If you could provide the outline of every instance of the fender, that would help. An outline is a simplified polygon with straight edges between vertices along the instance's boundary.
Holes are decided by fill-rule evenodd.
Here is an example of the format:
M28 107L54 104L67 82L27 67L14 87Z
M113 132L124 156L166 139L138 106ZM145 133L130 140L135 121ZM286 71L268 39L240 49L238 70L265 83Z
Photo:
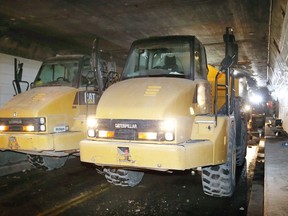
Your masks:
M206 115L204 116L196 116L193 123L191 137L192 140L207 140L207 139L211 141L213 145L212 146L213 155L212 164L218 164L225 163L227 159L228 145L229 136L227 138L228 132L232 122L234 122L234 116L231 116L219 115L217 121L217 127L215 123L215 119L214 115Z

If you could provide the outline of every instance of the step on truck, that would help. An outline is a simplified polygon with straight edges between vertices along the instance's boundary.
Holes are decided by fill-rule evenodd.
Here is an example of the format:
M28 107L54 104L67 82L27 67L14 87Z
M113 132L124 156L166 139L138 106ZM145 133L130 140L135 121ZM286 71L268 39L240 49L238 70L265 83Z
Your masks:
M113 67L113 63L99 59L99 51L97 51L99 44L98 39L94 41L93 50L91 57L86 55L59 55L55 57L51 57L44 60L32 84L26 88L27 91L22 92L21 86L30 84L21 80L22 68L15 70L15 78L13 85L16 95L2 107L0 109L0 148L3 152L8 151L19 152L27 155L28 159L34 167L48 169L59 168L64 165L69 155L79 155L79 142L86 137L86 120L89 115L95 114L96 107L100 96L111 80L108 80L108 74L109 66ZM116 69L110 69L112 72Z
M146 170L153 170L167 172L190 170L202 170L202 182L204 193L211 196L222 197L231 197L234 191L236 166L244 164L246 143L240 133L245 133L245 126L241 129L243 119L237 103L234 88L234 78L231 67L237 63L238 49L232 29L227 27L224 37L226 48L226 56L222 62L222 67L213 79L213 88L207 77L208 72L205 48L196 36L174 36L154 37L135 41L132 45L120 81L106 90L99 100L95 117L87 120L88 125L87 138L80 142L80 161L95 164L103 168L103 172L108 182L120 186L134 186L140 183ZM222 73L225 77L225 84L217 82ZM220 103L220 91L224 91L224 102Z

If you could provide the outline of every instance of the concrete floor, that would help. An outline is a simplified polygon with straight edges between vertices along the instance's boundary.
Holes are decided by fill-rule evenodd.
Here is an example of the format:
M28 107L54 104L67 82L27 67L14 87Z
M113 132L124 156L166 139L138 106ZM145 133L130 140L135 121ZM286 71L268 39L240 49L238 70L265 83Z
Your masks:
M249 204L248 208L247 213L248 216L263 216L264 208L264 147L265 139L261 139L259 143L260 144L255 145L257 146L257 150L256 154L257 154L255 163L255 167L253 171L253 177L250 196L249 200ZM247 162L249 160L249 156L247 153L246 158Z
M258 152L255 166L250 198L247 214L249 216L284 216L288 215L288 206L287 204L288 198L288 138L287 133L282 128L270 127L269 128L266 123L265 130L265 138L261 139L258 146Z
M252 185L250 194L248 188L248 195L250 198L248 199L247 214L245 214L246 211L241 210L241 215L255 216L262 215L269 216L288 215L288 204L287 206L288 197L288 138L286 133L283 133L276 137L273 133L269 133L269 130L265 129L266 138L260 140L259 144L248 146L249 151L247 151L246 162L247 160L247 177L243 179L248 180L247 185ZM213 199L200 197L204 200L202 204L206 204L205 199L209 199L209 204ZM200 194L201 188L201 184L197 187L196 187ZM240 200L241 206L245 206L243 202L245 200ZM231 213L231 205L229 209L223 210ZM193 207L201 208L201 203ZM237 210L233 212L239 214L239 209L243 209L238 207L238 213ZM6 188L7 184L11 183L4 183L5 187L1 187L2 189ZM190 177L185 177L184 180L189 178L188 182L191 181ZM188 193L193 193L195 188ZM255 160L255 154L257 154L256 163ZM150 179L148 182L156 182ZM180 194L184 197L188 194ZM20 172L18 179L23 173ZM239 191L243 190L240 185ZM53 172L47 173L49 176ZM191 208L186 206L186 210ZM2 181L6 178L1 177ZM103 182L103 178L100 183L104 184ZM46 173L42 173L41 175L46 175ZM199 201L199 197L195 199ZM112 201L108 199L108 203ZM92 177L90 172L89 177ZM33 174L35 170L30 173ZM251 178L252 183L249 182ZM61 170L55 172L61 172ZM26 191L30 193L32 191ZM168 193L166 191L162 193ZM19 184L21 181L16 184ZM164 178L166 182L166 178ZM178 181L182 181L184 179Z
M201 176L197 174L191 177L191 172L178 172L172 173L146 172L142 181L138 186L131 188L127 188L117 187L107 183L106 179L95 170L95 167L88 164L81 164L78 158L70 159L63 168L51 171L45 171L34 169L29 171L19 172L0 177L0 216L19 215L19 211L23 215L92 215L124 216L131 215L169 215L173 216L178 215L196 215L243 216L247 215L250 192L253 175L255 156L257 150L257 146L251 146L247 152L251 158L246 161L246 165L237 170L237 183L235 194L230 198L220 198L210 197L203 194L201 180Z
M265 177L264 184L265 182L264 189L265 187L264 194L264 216L281 216L288 215L288 153L288 138L285 136L277 138L267 138L265 142Z

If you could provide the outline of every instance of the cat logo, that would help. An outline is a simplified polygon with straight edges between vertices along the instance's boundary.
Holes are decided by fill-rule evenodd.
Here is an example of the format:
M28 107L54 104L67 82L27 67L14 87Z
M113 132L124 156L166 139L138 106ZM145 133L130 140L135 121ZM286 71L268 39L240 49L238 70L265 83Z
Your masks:
M98 102L99 98L96 92L90 91L89 92L85 91L79 91L81 92L77 92L77 94L75 96L74 100L73 105L96 105Z
M96 93L94 92L85 92L85 98L84 96L85 100L85 104L96 104Z

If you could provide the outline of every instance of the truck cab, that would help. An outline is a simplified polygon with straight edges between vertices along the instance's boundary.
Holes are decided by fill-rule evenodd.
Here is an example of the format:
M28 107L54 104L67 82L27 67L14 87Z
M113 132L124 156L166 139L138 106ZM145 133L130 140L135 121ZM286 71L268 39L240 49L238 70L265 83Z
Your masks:
M156 37L137 41L133 43L132 48L122 75L121 80L126 80L130 83L135 81L128 81L129 79L136 78L144 78L141 80L157 80L161 82L171 81L171 89L174 81L177 82L181 80L189 81L194 80L193 84L197 83L197 91L193 94L200 94L192 101L191 99L193 111L197 113L211 113L211 92L209 84L207 80L208 69L207 66L205 48L197 38L193 36L169 36L158 38ZM160 81L162 77L164 81Z
M122 76L122 80L130 78L155 76L179 77L189 79L206 79L208 70L207 67L205 48L197 38L193 36L167 36L167 37L143 39L134 42Z

